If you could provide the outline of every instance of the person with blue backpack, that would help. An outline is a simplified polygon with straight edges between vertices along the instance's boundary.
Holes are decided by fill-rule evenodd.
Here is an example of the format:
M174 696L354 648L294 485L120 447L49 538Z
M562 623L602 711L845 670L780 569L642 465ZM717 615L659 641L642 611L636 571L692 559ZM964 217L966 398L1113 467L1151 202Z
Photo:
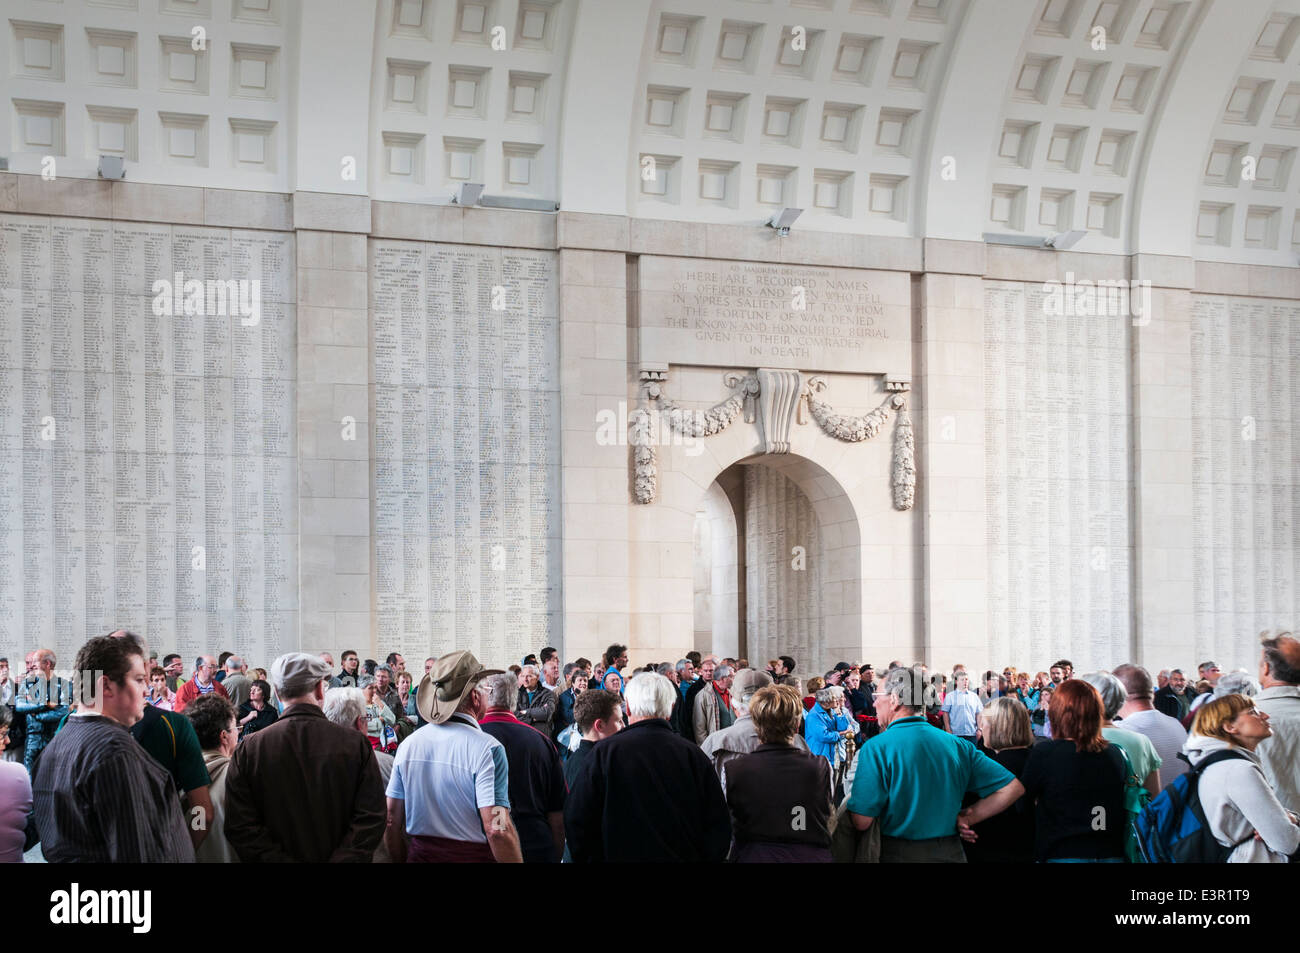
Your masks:
M1240 694L1231 694L1206 702L1198 709L1191 734L1184 749L1193 771L1198 777L1197 796L1210 833L1227 854L1222 859L1229 863L1284 863L1300 849L1300 819L1283 807L1264 776L1255 748L1272 734L1266 714L1257 709L1254 699Z

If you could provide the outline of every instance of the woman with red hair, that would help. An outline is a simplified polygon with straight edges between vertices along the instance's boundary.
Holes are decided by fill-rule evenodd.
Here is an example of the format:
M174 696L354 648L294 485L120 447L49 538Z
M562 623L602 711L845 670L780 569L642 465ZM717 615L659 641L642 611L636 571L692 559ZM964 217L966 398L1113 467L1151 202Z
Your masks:
M1097 689L1080 679L1068 679L1059 684L1051 697L1048 714L1054 739L1034 745L1021 779L1028 800L1035 803L1037 862L1076 863L1125 863L1125 839L1127 820L1124 791L1127 770L1124 755L1102 737L1104 706Z

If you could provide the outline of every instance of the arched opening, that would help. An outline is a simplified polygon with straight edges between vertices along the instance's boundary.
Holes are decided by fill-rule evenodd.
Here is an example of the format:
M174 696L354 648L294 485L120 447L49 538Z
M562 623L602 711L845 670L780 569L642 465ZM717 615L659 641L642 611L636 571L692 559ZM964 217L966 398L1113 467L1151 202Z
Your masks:
M840 484L817 464L796 455L764 455L747 458L724 469L703 493L695 512L694 552L695 646L722 656L746 657L755 668L782 653L795 657L801 678L825 670L841 657L857 656L861 640L859 530L851 503Z

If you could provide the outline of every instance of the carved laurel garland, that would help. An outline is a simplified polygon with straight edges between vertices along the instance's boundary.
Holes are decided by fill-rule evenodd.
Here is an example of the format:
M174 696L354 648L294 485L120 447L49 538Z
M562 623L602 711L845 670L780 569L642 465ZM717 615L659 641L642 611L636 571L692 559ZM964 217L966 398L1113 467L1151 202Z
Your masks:
M713 435L722 432L739 416L745 402L739 395L734 395L706 411L694 410L680 407L665 399L659 401L661 411L674 431L688 437L700 437Z
M646 504L654 502L657 495L657 453L653 443L652 420L652 413L645 408L638 408L629 414L628 423L628 440L633 449L634 465L634 497L637 503Z
M687 409L680 407L667 398L660 388L656 400L661 413L665 415L672 430L684 436L695 438L714 435L727 429L750 404L759 391L756 377L727 373L724 377L724 385L738 392L705 411ZM746 419L752 415L747 412Z
M910 418L903 397L896 395L893 399L898 406L898 411L894 437L894 454L892 476L895 510L909 510L913 505L916 478L914 460L914 439Z
M877 436L889 419L892 410L896 414L891 481L893 492L895 509L908 510L913 506L915 493L914 437L910 417L906 410L906 398L900 393L893 393L876 409L863 416L848 416L836 414L828 404L817 396L827 386L824 378L814 377L809 379L805 392L811 414L823 431L833 438L848 442L860 442Z
M628 443L633 449L633 495L636 502L642 504L653 503L657 496L656 414L666 420L674 432L689 438L696 438L714 435L726 429L745 411L747 421L751 418L753 401L759 391L756 377L730 372L724 375L724 385L738 392L708 410L701 411L679 407L667 398L663 390L667 374L662 370L646 370L641 373L641 393L642 405L628 414Z
M837 439L848 442L858 442L876 437L889 419L888 401L880 407L863 416L844 416L835 414L829 405L815 396L810 392L808 398L812 416L827 434Z
M858 442L876 437L889 419L891 407L900 406L901 397L892 395L878 408L863 416L847 416L836 414L831 406L816 395L827 387L826 379L815 375L807 381L805 392L812 416L825 433L837 439L848 442Z
M656 414L665 417L673 431L689 438L709 436L725 431L744 411L746 422L752 422L754 402L759 392L759 382L756 376L727 373L723 383L737 392L706 411L682 408L670 401L663 392L666 371L642 371L642 405L628 414L628 441L633 453L633 496L637 504L652 504L657 496ZM895 424L891 480L895 510L910 510L914 504L915 492L914 434L903 393L892 393L880 407L862 416L837 415L831 406L817 396L828 385L823 377L811 377L802 390L809 409L820 428L831 437L847 442L860 442L877 436L894 412ZM906 383L889 386L893 391L906 390Z

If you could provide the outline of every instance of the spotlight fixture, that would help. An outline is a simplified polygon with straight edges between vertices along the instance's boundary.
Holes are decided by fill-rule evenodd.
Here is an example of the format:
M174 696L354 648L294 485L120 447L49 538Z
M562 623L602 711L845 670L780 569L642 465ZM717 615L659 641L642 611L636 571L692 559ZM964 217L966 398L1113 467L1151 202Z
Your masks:
M555 212L559 210L559 203L553 200L532 198L524 196L499 196L483 194L477 203L482 207L548 212Z
M1016 246L1021 247L1044 248L1044 239L1037 237L1025 235L998 233L982 233L982 240L987 244Z
M804 209L796 208L783 208L779 213L775 213L765 224L777 230L779 236L784 237L788 236L792 225L802 213Z
M101 155L99 159L98 168L99 177L112 180L123 180L125 176L124 158L110 155Z
M452 203L464 206L473 206L478 204L485 187L482 183L461 183L451 198Z
M1043 242L1044 247L1059 251L1067 250L1073 247L1087 235L1087 230L1071 230L1053 236Z

